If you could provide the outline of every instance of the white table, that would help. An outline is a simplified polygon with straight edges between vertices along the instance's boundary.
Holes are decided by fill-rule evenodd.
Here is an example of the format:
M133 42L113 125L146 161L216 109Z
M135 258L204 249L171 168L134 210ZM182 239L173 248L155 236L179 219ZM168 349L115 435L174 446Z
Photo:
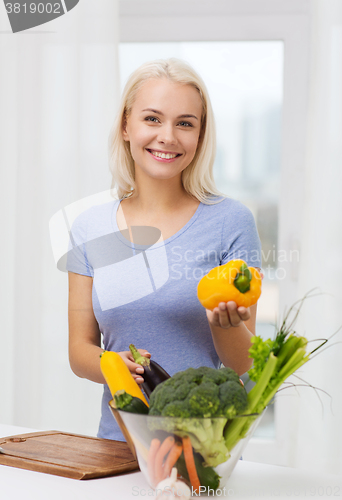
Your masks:
M0 500L97 500L101 498L107 500L133 500L137 498L151 499L155 497L155 493L149 486L141 472L135 472L120 476L82 481L4 466L0 466ZM219 492L221 498L230 499L284 499L321 498L342 499L342 478L335 475L324 474L320 475L297 469L243 461L239 461L225 488ZM36 431L36 430L0 424L0 437ZM200 496L205 500L213 497Z

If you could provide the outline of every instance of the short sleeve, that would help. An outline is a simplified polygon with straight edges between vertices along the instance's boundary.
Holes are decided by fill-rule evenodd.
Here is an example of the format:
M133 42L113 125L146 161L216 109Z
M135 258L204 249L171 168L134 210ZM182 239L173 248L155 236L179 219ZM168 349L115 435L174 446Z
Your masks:
M92 277L94 276L93 270L89 262L87 254L87 226L89 214L88 210L76 218L69 233L69 247L66 262L66 270L74 273Z
M239 202L236 202L233 209L224 217L222 233L222 242L221 265L226 263L234 259L241 259L245 261L248 266L261 268L262 263L261 254L261 244L256 225L252 212L246 206Z

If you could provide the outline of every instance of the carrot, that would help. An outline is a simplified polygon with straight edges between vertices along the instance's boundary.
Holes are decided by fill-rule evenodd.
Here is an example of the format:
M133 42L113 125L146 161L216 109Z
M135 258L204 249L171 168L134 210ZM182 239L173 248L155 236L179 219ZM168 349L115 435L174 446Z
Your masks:
M189 477L190 482L194 493L198 493L199 491L200 483L197 472L195 464L192 446L189 436L182 437L183 446L183 450L185 462Z
M150 481L152 487L156 486L155 465L155 463L156 455L159 449L161 444L159 439L155 438L156 439L152 439L148 453L147 462L148 470L148 474Z
M165 461L164 466L164 470L163 479L164 479L170 476L172 469L176 463L182 452L183 447L181 443L179 442L175 442L172 447Z
M175 440L173 436L169 436L165 438L165 439L158 450L155 459L155 478L156 484L157 484L164 479L163 474L164 476L163 462L165 457L175 443Z

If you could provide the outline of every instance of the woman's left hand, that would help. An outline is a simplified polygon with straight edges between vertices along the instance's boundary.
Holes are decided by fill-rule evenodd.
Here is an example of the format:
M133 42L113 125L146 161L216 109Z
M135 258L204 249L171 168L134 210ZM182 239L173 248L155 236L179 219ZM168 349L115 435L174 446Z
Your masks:
M236 303L232 301L226 302L228 303L223 302L219 303L219 307L215 307L213 311L207 309L206 312L208 320L210 325L214 326L218 326L222 328L227 329L231 327L236 327L240 325L243 321L250 319L250 309L242 306L238 307Z

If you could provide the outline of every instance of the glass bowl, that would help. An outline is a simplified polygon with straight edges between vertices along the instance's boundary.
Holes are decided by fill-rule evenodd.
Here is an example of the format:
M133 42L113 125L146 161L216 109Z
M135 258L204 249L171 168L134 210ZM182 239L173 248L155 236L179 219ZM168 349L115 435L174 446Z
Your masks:
M114 401L110 401L109 406L113 415L121 429L128 444L133 454L137 460L140 468L150 486L155 489L160 481L168 477L171 473L170 464L166 460L168 450L167 441L171 444L173 440L181 443L184 436L189 435L192 444L197 472L201 487L196 492L192 491L196 497L200 494L212 494L216 490L222 489L226 484L232 472L265 412L259 415L236 417L228 421L226 429L235 424L238 418L242 422L252 421L243 438L239 440L233 448L224 456L220 454L220 458L216 459L214 454L213 462L221 461L221 463L208 466L199 452L202 446L196 438L199 434L183 430L195 426L202 431L208 429L208 435L211 431L212 427L218 425L221 429L227 419L215 418L185 418L156 416L131 413L116 409ZM172 467L176 467L179 479L187 484L192 489L184 459L183 453ZM153 448L157 444L164 445L165 454L160 452L158 456L154 456ZM211 445L207 449L211 449Z

